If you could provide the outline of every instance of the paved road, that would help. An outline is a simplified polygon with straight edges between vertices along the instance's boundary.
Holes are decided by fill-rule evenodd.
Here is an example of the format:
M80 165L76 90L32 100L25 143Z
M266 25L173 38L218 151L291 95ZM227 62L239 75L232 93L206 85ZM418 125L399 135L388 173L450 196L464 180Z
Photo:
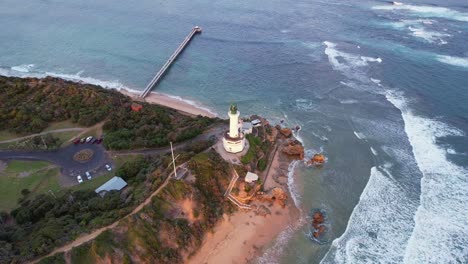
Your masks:
M93 170L103 166L109 162L109 154L114 155L120 155L143 154L147 155L154 154L163 154L170 151L170 147L157 148L153 149L132 150L120 151L111 151L107 152L101 144L73 144L54 151L30 151L12 150L0 151L0 160L45 160L60 166L64 175L76 176L85 172ZM213 136L218 137L228 127L222 124L214 127L204 133L189 141L174 145L174 150L177 150L186 147L189 143L208 139ZM94 154L91 160L85 163L81 163L73 160L73 154L83 149L90 149L94 151Z
M0 144L4 143L8 143L18 141L25 139L30 138L37 136L45 135L51 133L57 133L75 131L81 131L86 129L84 128L80 128L77 127L73 128L68 128L52 130L39 133L35 134L27 135L29 136L20 137L12 139L1 141L0 140Z
M73 144L54 151L23 151L19 150L15 151L0 151L0 160L41 160L48 161L62 167L62 174L73 176L95 169L104 165L108 161L106 152L103 146L98 144L81 144L75 145ZM84 149L90 149L94 151L92 159L85 163L81 163L74 160L73 157L75 153Z

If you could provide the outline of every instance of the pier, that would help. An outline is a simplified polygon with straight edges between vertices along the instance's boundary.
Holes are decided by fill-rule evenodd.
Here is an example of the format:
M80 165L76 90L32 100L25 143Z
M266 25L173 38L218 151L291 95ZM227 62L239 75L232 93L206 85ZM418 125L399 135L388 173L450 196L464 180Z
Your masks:
M140 95L141 98L145 98L151 91L154 86L158 83L168 69L187 45L188 45L196 33L201 33L202 31L201 27L197 26L195 26L189 34L169 58L163 66L157 73Z

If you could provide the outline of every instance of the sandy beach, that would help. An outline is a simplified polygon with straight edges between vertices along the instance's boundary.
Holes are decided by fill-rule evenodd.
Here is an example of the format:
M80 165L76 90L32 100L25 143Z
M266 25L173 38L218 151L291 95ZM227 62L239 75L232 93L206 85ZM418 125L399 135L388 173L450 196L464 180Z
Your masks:
M160 105L175 109L186 114L193 115L198 115L210 117L216 117L217 115L211 111L202 107L197 105L197 103L189 100L186 100L176 96L172 96L160 93L152 92L144 99L147 103L151 103ZM142 100L139 98L137 93L133 92L123 89L118 91L126 95L131 97L136 100Z
M213 233L209 233L205 238L202 246L196 254L189 259L187 263L192 264L217 263L248 263L263 253L264 249L273 243L275 239L289 224L294 222L298 215L294 206L282 208L276 204L267 208L271 211L271 215L263 216L257 215L253 212L244 212L240 211L230 216L225 215L223 221L217 225Z
M265 204L272 214L264 216L258 215L253 211L239 211L230 216L224 215L223 220L219 222L215 228L213 233L209 233L205 236L203 244L196 254L190 257L186 262L192 264L219 263L248 263L262 255L265 249L273 244L277 236L292 223L296 222L299 217L298 209L294 206L294 202L289 198L286 207L282 208L278 203ZM145 98L146 102L160 105L175 109L186 114L193 115L200 115L210 117L216 117L217 115L209 110L197 105L196 103L174 96L153 92ZM273 160L269 174L265 183L267 189L282 186L285 191L287 187L273 179L279 174L283 177L287 177L287 171L283 171L287 167L287 163L276 155ZM141 100L136 93L122 89L121 92L137 100Z

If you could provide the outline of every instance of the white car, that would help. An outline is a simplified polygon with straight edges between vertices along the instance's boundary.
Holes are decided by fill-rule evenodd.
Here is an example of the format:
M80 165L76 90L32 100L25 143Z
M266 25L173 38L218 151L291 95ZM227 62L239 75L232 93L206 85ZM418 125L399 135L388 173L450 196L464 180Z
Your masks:
M106 164L105 167L108 171L111 171L112 169L110 165Z
M90 173L91 172L85 172L87 179L90 180L92 179L92 177Z
M80 175L76 177L78 178L77 179L79 183L82 183L83 181L82 177Z
M93 138L94 137L90 136L86 138L86 143L89 143Z

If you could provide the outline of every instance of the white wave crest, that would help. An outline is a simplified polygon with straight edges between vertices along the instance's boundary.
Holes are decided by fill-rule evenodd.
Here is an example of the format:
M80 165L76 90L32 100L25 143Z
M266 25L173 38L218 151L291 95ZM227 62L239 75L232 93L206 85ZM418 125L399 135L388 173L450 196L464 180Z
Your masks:
M361 140L365 140L366 139L364 135L363 134L359 132L353 131L355 136L359 139Z
M336 44L331 42L325 41L323 42L326 46L325 53L328 57L329 61L334 68L338 70L345 70L354 67L360 67L369 66L368 62L376 62L381 63L382 59L378 57L377 58L361 56L343 52L336 50ZM340 58L342 59L340 63Z
M378 152L372 147L370 147L370 149L374 156L377 156L378 154Z
M294 180L294 173L296 168L299 163L299 162L297 159L289 164L288 171L288 179L287 183L289 191L296 207L299 208L300 204L300 195L299 190L298 190Z
M305 216L304 218L303 214L301 210L301 215L298 221L290 226L286 229L281 232L276 239L274 245L265 251L262 256L258 258L255 262L259 264L273 264L280 263L280 257L282 254L289 241L298 230L307 222Z
M442 33L431 31L425 30L425 28L423 27L411 27L411 26L407 28L412 34L414 36L422 39L429 43L437 43L442 45L447 43L448 42L444 40L444 38L452 36L450 34Z
M412 146L414 156L419 169L422 173L420 203L414 218L415 226L405 250L404 262L409 263L460 263L467 259L468 255L468 201L468 170L454 164L447 159L446 150L436 144L437 138L450 135L463 136L462 132L438 121L425 118L416 115L408 108L406 100L400 95L395 93L387 93L387 99L401 111L409 141Z
M353 210L344 234L332 242L331 249L320 263L401 263L403 259L404 251L412 229L411 220L413 212L416 206L411 204L411 200L404 196L399 187L391 175L386 175L379 169L372 167L369 180L361 196L358 204Z
M459 21L468 22L468 13L461 12L447 8L443 7L429 6L420 6L405 4L401 5L381 5L372 7L372 9L379 10L399 10L408 11L413 14L420 17L430 17L443 18L451 20L455 20Z
M36 65L32 64L22 64L24 65L20 65L11 67L11 70L21 72L23 73L27 73Z
M464 57L458 57L443 55L437 55L436 57L438 61L443 63L455 66L468 68L468 58Z

